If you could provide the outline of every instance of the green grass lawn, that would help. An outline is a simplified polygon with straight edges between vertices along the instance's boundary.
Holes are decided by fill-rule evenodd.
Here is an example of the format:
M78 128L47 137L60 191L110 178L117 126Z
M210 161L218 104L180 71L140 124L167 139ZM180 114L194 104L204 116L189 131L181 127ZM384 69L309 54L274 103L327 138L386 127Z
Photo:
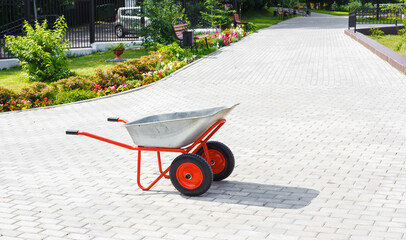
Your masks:
M72 62L71 63L71 69L79 75L82 76L89 76L93 73L96 68L101 68L104 70L109 68L117 64L117 62L105 62L109 59L114 59L115 57L111 50L109 51L100 52L89 55L78 57L71 58ZM121 57L125 59L138 58L142 56L147 55L149 51L153 51L150 49L140 49L134 50L126 49Z
M323 10L319 10L311 9L313 10L309 10L312 12L326 14L338 16L348 16L349 14L348 12L334 11Z
M71 70L77 73L78 75L86 77L91 75L96 68L108 69L118 63L114 62L107 62L104 60L110 59L114 59L115 55L110 51L104 51L85 56L75 57L70 58L71 62ZM25 75L20 66L12 69L2 70L0 72L0 86L10 89L15 90L19 90L24 87L30 85L31 83ZM129 59L132 58L138 58L145 55L148 55L148 52L152 49L139 49L135 50L126 50L121 57Z
M399 35L393 35L375 36L370 35L367 37L369 37L383 45L392 50L397 52L402 55L406 57L406 44L404 44L400 50L401 51L396 51L396 48L398 44L401 40L401 36Z
M268 27L287 19L283 19L279 17L274 17L273 14L274 9L270 8L265 8L261 10L249 12L241 16L241 21L244 22L251 22L258 26L259 29Z
M0 71L0 86L13 90L18 90L26 86L31 84L31 83L28 79L23 72L20 67L9 69Z

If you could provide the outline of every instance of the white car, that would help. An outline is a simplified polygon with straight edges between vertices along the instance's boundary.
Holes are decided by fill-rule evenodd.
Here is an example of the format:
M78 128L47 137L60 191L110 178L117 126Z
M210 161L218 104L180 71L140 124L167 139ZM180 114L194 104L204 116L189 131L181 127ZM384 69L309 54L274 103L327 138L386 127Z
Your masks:
M137 6L139 7L122 7L117 10L116 20L114 26L114 30L117 37L121 38L128 34L138 34L141 28L141 7ZM145 25L149 25L149 20L145 16Z

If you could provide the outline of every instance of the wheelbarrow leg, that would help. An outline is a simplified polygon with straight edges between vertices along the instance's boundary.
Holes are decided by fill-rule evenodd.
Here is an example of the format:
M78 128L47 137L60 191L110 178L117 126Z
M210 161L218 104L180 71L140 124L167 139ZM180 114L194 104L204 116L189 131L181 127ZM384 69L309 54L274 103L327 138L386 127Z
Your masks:
M145 191L149 190L152 187L163 177L167 174L170 168L169 166L165 171L162 172L160 176L159 176L147 187L143 187L141 184L140 178L141 174L141 150L138 150L138 156L137 173L137 183L139 187L140 188Z
M206 160L209 164L210 166L211 164L210 160L211 161L208 149L206 142L203 144L204 154L204 156Z
M159 172L162 174L163 173L162 169L161 158L160 153L161 152L157 151L158 164L159 168ZM169 178L169 175L164 175L165 178Z

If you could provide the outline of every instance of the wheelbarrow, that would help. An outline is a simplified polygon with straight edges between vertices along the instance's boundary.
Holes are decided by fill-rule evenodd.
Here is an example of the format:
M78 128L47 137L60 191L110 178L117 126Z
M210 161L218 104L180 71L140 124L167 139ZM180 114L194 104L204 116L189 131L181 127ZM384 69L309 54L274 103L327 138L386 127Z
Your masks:
M150 189L162 178L170 178L173 185L180 193L190 196L197 196L206 192L210 187L213 181L220 181L226 178L232 173L235 163L234 157L232 152L227 146L220 142L214 141L209 141L213 136L227 121L223 118L238 104L231 106L226 106L186 112L179 112L149 116L135 121L130 122L121 118L108 118L108 121L125 123L125 126L136 146L132 146L86 132L75 130L67 130L65 134L72 135L82 135L125 148L138 151L137 172L137 184L141 189L146 191ZM153 151L157 152L158 167L160 175L146 187L142 185L140 180L141 170L141 155L142 151ZM160 152L173 152L182 154L174 159L168 168L163 171Z

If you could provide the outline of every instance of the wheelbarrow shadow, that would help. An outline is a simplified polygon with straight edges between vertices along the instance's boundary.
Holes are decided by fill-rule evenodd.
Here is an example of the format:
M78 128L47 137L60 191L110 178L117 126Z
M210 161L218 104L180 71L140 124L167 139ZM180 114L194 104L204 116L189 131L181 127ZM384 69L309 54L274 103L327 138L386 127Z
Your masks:
M194 198L194 200L204 200L216 202L231 203L252 206L259 206L272 208L293 209L298 209L303 208L309 205L313 199L319 195L319 191L312 189L306 188L271 185L233 181L221 181L219 182L214 182L208 192L199 198Z
M320 192L316 190L307 188L260 184L235 181L220 181L218 182L214 182L208 191L201 196L193 197L182 195L181 196L186 199L192 199L196 201L205 201L237 204L251 206L257 206L270 208L289 209L299 209L308 206L314 198L318 196ZM167 194L180 194L176 191L171 191L153 190L153 189L147 192L142 192L142 196L148 195ZM124 194L128 196L133 194Z

